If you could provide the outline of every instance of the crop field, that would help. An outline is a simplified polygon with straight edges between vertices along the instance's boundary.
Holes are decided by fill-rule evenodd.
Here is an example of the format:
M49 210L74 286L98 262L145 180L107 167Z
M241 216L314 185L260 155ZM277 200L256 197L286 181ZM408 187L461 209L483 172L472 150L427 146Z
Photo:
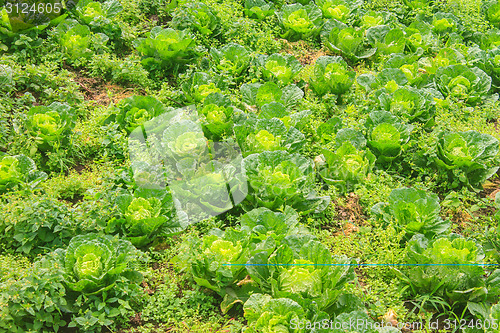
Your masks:
M0 332L97 332L142 333L172 332L321 333L500 332L500 2L475 0L105 0L0 0Z

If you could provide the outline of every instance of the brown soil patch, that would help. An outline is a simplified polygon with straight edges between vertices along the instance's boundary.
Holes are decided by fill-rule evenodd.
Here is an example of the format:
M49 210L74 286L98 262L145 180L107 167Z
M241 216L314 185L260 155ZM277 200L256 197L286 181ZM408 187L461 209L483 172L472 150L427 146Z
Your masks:
M291 54L297 58L303 65L307 65L314 64L317 59L321 56L328 55L322 50L313 50L309 49L305 41L290 42L283 39L284 48L283 49L286 53Z
M80 90L84 96L84 99L88 101L94 101L97 105L108 106L111 102L116 103L121 100L136 94L135 90L131 88L126 88L116 85L108 83L99 78L93 78L85 77L76 72L75 73L74 81L80 86Z
M500 179L494 179L496 180L486 182L483 186L483 190L480 195L482 196L480 197L488 197L493 200L495 200L495 197L498 192L500 192Z
M473 219L471 215L467 212L463 210L459 210L455 211L451 211L446 215L450 216L451 215L450 219L454 225L458 226L459 227L453 231L456 233L461 234L464 232L462 231L466 229L468 223L472 222Z
M338 220L347 221L354 225L354 226L358 225L363 225L368 217L363 213L363 209L359 202L360 197L354 194L355 193L350 193L345 199L346 202L341 204L338 201L334 202L336 213L337 211L336 218Z
M137 313L131 317L130 318L129 320L131 325L136 327L142 325L141 314L142 313Z
M340 236L345 235L343 236L348 236L353 233L358 231L359 229L358 227L350 223L347 223L346 225L342 227L342 230L333 234L335 236Z

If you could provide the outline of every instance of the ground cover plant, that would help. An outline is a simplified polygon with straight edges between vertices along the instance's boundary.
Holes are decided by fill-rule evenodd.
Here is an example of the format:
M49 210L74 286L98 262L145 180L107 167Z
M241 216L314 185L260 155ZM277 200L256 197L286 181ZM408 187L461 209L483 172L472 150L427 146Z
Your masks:
M82 0L75 2L37 1L23 13L23 3L0 1L0 301L0 332L247 332L315 332L382 333L435 332L492 333L500 330L500 2L493 0L196 0Z

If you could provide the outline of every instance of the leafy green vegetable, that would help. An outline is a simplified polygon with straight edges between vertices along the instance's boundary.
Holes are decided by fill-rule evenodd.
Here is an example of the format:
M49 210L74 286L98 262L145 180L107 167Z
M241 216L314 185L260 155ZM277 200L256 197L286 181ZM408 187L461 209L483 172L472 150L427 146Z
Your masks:
M275 210L287 205L304 212L317 211L323 210L329 202L329 197L317 197L314 192L314 181L315 177L312 161L298 154L291 154L287 152L279 150L280 151L267 151L257 154L253 154L248 156L244 159L243 164L249 184L249 192L246 203L246 207L264 207Z
M252 233L251 237L253 243L259 244L263 241L267 242L271 236L277 246L289 236L306 235L310 235L310 234L306 227L299 223L299 215L292 207L286 206L283 212L274 212L264 207L254 209L241 216L240 219L241 229L249 229ZM270 251L274 250L273 247Z
M186 266L196 283L212 290L223 296L227 293L226 288L233 286L235 283L244 278L245 270L244 264L248 258L249 252L248 244L250 235L248 230L239 230L232 228L227 228L223 231L219 229L211 229L208 234L203 237L191 237L189 240L189 253L181 254L175 259L181 264Z
M316 2L317 6L321 9L324 18L329 19L334 19L344 23L346 23L350 16L351 12L353 8L358 6L360 2L353 2L341 0L317 0Z
M295 77L302 69L302 65L296 58L291 55L273 54L269 56L265 55L259 55L256 60L257 64L257 69L264 77L267 80L277 81L283 85L287 85L291 83Z
M497 1L493 1L492 3L491 1L487 9L487 17L490 23L495 26L498 27L500 26L500 5Z
M431 240L426 239L423 235L415 235L407 244L407 254L405 258L405 263L411 265L400 274L402 281L410 286L409 292L414 296L427 294L443 298L451 307L467 306L467 302L476 302L481 303L496 295L489 295L484 277L486 272L481 265L484 257L481 247L471 240L470 241L453 233L452 235Z
M361 18L361 27L365 28L369 28L382 25L392 25L392 23L396 23L396 19L395 14L387 11L378 11L370 10L365 12Z
M75 117L74 110L69 105L57 102L55 102L47 106L35 106L30 109L27 115L27 126L31 135L37 143L40 150L45 151L52 149L56 145L66 144L69 143L71 133L75 125Z
M62 47L64 52L70 59L74 61L82 58L87 59L92 55L90 47L91 45L91 34L90 30L88 26L82 25L76 25L71 27L67 24L58 24L57 30L59 37L60 43Z
M26 186L31 189L37 186L39 183L47 178L47 174L41 171L38 171L34 162L29 158L24 155L18 155L10 156L0 152L0 193L4 193L18 188L22 188Z
M317 36L320 32L323 23L321 10L313 3L304 6L298 3L293 4L288 4L283 6L277 14L279 22L285 32L280 37L293 41L304 39Z
M79 0L71 11L78 17L79 21L89 26L95 32L103 33L109 37L109 38L118 40L122 36L121 26L113 19L124 10L120 2L116 0L107 0L103 2L99 2L90 0Z
M434 99L430 93L422 89L418 89L411 87L403 87L398 89L391 94L385 92L380 94L378 98L381 108L410 122L418 122L422 123L428 127L433 125L436 109Z
M391 28L386 25L380 25L373 27L369 28L366 33L366 37L369 42L378 52L382 54L389 55L393 53L402 53L406 46L406 39L404 30L400 28Z
M351 70L347 64L341 57L321 56L316 61L313 74L310 78L310 83L313 90L317 95L321 96L327 93L333 93L331 94L341 95L347 92L354 82L356 74Z
M266 119L260 119L250 118L241 124L236 125L234 129L239 146L242 150L243 156L247 156L254 153L260 153L266 151L285 150L291 153L299 152L305 141L305 136L294 127L287 128L281 120L276 118Z
M469 131L465 132L443 132L439 134L437 145L437 157L435 161L438 166L446 171L450 172L449 176L458 182L480 188L482 184L498 170L498 166L495 166L494 159L497 155L499 151L499 143L497 139L489 135L476 132L477 131ZM457 175L452 170L459 170L462 172Z
M277 102L271 102L262 106L259 114L258 112L258 118L263 119L269 119L276 118L280 119L284 123L287 128L294 127L300 130L304 127L306 123L311 112L310 110L302 110L294 113L291 109L287 108L282 104Z
M352 191L355 185L364 181L374 166L376 158L369 150L365 150L357 149L350 141L344 141L340 147L336 151L332 152L330 150L324 149L322 151L325 161L319 165L319 174L326 183L340 188L341 192L344 193Z
M307 311L300 305L296 302L288 298L279 298L273 299L270 295L256 293L250 296L243 306L244 315L248 322L248 328L244 331L248 333L265 332L302 332L306 332L306 329L297 328L307 322L318 323L329 318L327 314L323 312Z
M206 97L201 108L200 107L198 112L200 116L200 120L206 137L219 142L222 138L232 134L234 114L237 112L233 106L232 107L229 98L219 93L212 93Z
M491 78L483 71L476 67L470 68L464 65L451 65L449 66L440 68L436 71L435 82L440 91L446 96L462 100L471 105L475 105L477 103L487 94L491 87Z
M244 11L245 15L251 18L261 21L270 16L274 14L274 4L267 2L264 0L245 0L244 7Z
M366 92L370 93L371 92L378 89L383 88L385 92L392 93L396 91L399 88L407 84L408 80L406 74L401 69L397 68L385 68L376 75L368 74L362 74L357 77L357 83L364 88Z
M440 35L447 34L454 32L458 29L458 21L457 17L450 13L437 12L439 13L434 14L431 25L434 32Z
M184 93L187 100L191 102L200 103L209 95L213 93L221 93L227 86L222 76L215 75L211 75L207 73L201 72L193 72L186 81L182 83L181 87Z
M263 84L259 83L246 83L241 86L240 89L242 96L242 101L249 106L255 106L259 108L266 104L274 102L278 102L289 108L295 107L304 96L304 92L294 84L289 85L281 88L274 82L267 82Z
M220 24L220 20L211 8L202 2L188 2L177 7L174 12L171 23L172 27L179 30L190 29L194 31L208 36L217 34Z
M450 222L444 220L439 216L440 210L439 197L435 194L412 188L401 188L392 190L389 196L388 203L379 203L372 207L371 211L379 220L383 220L387 224L392 224L397 228L405 231L407 239L411 238L414 234L422 234L429 238L446 232L450 227Z
M411 132L413 130L413 126L400 122L397 117L388 112L382 111L375 111L370 113L369 117L364 125L367 127L367 144L373 151L377 157L377 162L382 163L392 162L393 160L399 156L404 149L405 144L409 141Z
M364 59L369 58L375 54L377 50L376 48L369 48L364 45L365 39L365 30L349 27L343 23L336 20L333 20L326 24L323 34L323 43L333 52L338 53L351 61L356 62Z
M247 69L250 63L250 52L244 47L238 44L230 43L225 45L219 50L212 48L210 52L216 68L223 73L227 73L233 76L238 80L241 76L243 72Z
M167 150L164 153L178 162L184 159L194 160L195 161L202 160L203 155L205 154L208 148L207 141L199 125L191 120L185 119L180 120L180 121L172 123L162 134L162 147Z
M170 236L178 233L185 229L187 225L187 218L179 211L176 213L172 196L169 192L163 193L159 196L152 191L142 190L133 195L126 194L118 196L116 203L124 218L113 218L108 222L107 231L109 233L118 232L123 235L136 247L143 247L152 243L159 236Z
M260 281L261 288L270 292L273 297L278 298L284 297L292 299L302 306L309 306L315 302L318 310L331 314L336 301L342 293L343 286L354 278L353 261L344 256L333 256L326 246L315 240L288 237L280 247L271 255L259 253L252 257L247 264L247 269L253 280Z
M160 69L164 68L168 69L188 63L194 60L198 55L196 48L196 43L193 36L185 31L181 31L168 28L164 29L158 26L153 28L147 38L140 38L136 40L134 45L143 57L142 63L146 68L153 69Z
M89 295L99 294L112 288L117 280L123 276L135 282L139 282L142 278L141 274L131 268L131 264L137 259L138 253L134 246L128 241L106 235L90 234L74 236L66 249L60 249L56 250L56 254L57 258L64 270L63 276L65 285L71 290Z
M136 128L143 125L146 122L169 110L162 103L152 96L134 96L121 100L116 107L112 108L112 113L104 122L115 121L121 126L119 127L126 129L129 134L131 132Z

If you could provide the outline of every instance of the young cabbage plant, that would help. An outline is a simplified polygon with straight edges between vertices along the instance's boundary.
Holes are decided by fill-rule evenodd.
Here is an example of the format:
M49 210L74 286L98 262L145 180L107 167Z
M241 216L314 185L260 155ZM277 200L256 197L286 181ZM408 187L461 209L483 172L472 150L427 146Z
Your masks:
M285 55L276 53L269 56L265 55L259 55L256 60L257 71L262 74L265 79L269 81L274 81L279 83L282 85L288 85L293 82L293 80L302 69L302 65L296 58L291 55Z
M194 72L181 84L181 88L187 101L194 103L202 103L207 96L213 93L221 93L227 88L227 84L224 80L224 76L215 75L211 75L207 73L203 72Z
M41 182L47 178L47 174L41 171L38 171L34 161L25 155L17 155L11 156L0 152L0 193L5 193L13 190L25 188L29 189L33 189Z
M430 239L435 236L445 233L451 226L450 221L444 220L440 217L440 208L439 199L436 194L412 188L401 188L392 190L389 196L388 202L382 202L375 205L371 208L371 212L378 220L382 221L387 225L392 225L398 230L404 230L406 241L416 234L422 234Z
M241 225L241 229L247 229L251 231L251 239L252 243L257 244L256 248L260 248L261 250L268 245L274 243L277 248L288 236L307 235L311 235L306 226L299 223L299 215L292 207L286 206L283 212L275 212L263 207L254 209L241 216L239 220ZM274 247L270 246L269 250L270 252L274 251Z
M428 57L424 57L418 60L419 64L424 70L430 74L436 74L440 68L447 67L453 65L466 64L467 62L466 58L460 51L453 48L447 48L443 48L432 58Z
M397 272L401 280L410 287L409 291L412 296L425 295L431 295L442 298L452 309L464 309L472 303L482 303L499 296L488 293L487 284L484 276L486 272L482 266L484 255L481 247L474 242L456 234L452 234L448 236L430 240L421 235L416 235L406 244L407 252L405 260L408 267ZM426 307L427 303L422 305Z
M249 107L255 107L260 108L264 105L269 103L276 102L283 104L287 108L294 108L302 99L305 93L299 88L293 84L281 88L274 82L268 82L264 83L245 83L239 88L242 95L242 101Z
M190 2L183 4L176 8L172 15L171 25L174 29L181 30L189 29L190 30L208 36L213 36L218 34L220 26L220 19L210 7L201 2Z
M34 106L28 111L27 118L27 126L30 134L36 141L39 150L46 151L53 149L55 145L59 146L62 145L69 144L71 139L71 133L75 125L75 116L73 108L66 104L55 102L47 106Z
M302 5L298 3L293 4L289 4L282 6L281 10L277 14L278 20L285 32L280 36L291 41L296 41L300 39L306 40L305 39L318 36L323 25L322 14L321 10L313 3L306 5Z
M414 122L421 122L426 128L433 126L436 110L435 103L432 95L428 92L422 89L418 89L411 87L403 87L398 89L391 94L383 91L378 97L379 104L382 109L388 111L397 116L411 123Z
M248 326L245 331L247 333L256 333L287 332L306 333L306 328L298 328L302 326L306 327L302 323L310 322L311 323L328 321L330 317L325 312L317 311L312 306L310 310L305 309L295 301L289 298L272 298L270 295L257 293L250 296L243 306L244 314L245 318L248 322Z
M133 195L128 194L120 195L117 199L116 204L121 213L121 217L111 219L108 223L106 233L118 233L123 236L132 243L135 247L144 247L155 241L157 237L166 237L174 235L184 230L187 225L187 217L180 211L176 212L172 196L170 192L157 193L153 190L139 190Z
M500 84L500 47L497 47L486 50L482 50L477 47L470 47L468 55L468 59L492 78L492 88L498 91Z
M496 27L500 27L500 3L497 1L492 1L489 5L487 9L487 17L489 21L492 25Z
M334 116L323 123L319 126L316 133L318 138L321 143L328 143L334 140L336 136L337 132L343 128L343 122L340 117ZM366 146L366 140L363 135L363 137Z
M211 49L210 53L214 63L214 67L221 73L226 73L234 77L236 81L240 81L243 77L242 73L249 67L251 58L250 52L243 46L234 43L230 43L223 46L220 50L213 48Z
M187 251L178 255L174 260L180 264L185 266L184 269L188 271L198 285L205 287L214 291L224 297L227 293L229 288L234 286L245 277L245 264L249 257L250 247L249 248L250 234L248 230L240 230L232 228L227 228L223 231L219 229L212 229L204 237L190 237L187 242Z
M414 127L413 125L405 124L400 121L397 117L386 111L375 111L370 113L365 125L367 129L367 144L372 150L377 157L377 163L383 164L390 163L395 159L400 156L403 151L406 144L410 140L410 135Z
M405 5L406 5L413 10L423 9L429 6L430 5L430 1L428 0L404 0Z
M404 71L398 68L385 68L375 75L371 74L361 74L356 78L356 82L368 93L378 90L381 92L393 93L401 87L405 86L408 82L407 76Z
M315 175L312 161L298 154L291 154L285 151L279 150L277 151L265 151L261 153L249 155L244 159L243 164L248 180L249 187L247 199L244 206L247 210L250 207L264 207L275 210L285 206L290 206L301 212L321 211L325 209L329 202L329 197L317 197L314 191L314 187Z
M285 238L284 244L280 245L272 255L265 253L259 253L250 258L247 264L247 270L252 280L257 281L262 289L276 298L289 298L304 306L315 304L318 310L331 314L335 304L341 294L346 283L354 280L354 270L352 266L353 261L345 256L332 256L327 247L318 241L298 236Z
M432 26L426 22L417 20L417 21L412 22L409 26L405 28L406 40L406 46L410 51L415 52L420 49L421 49L427 52L433 48L437 47L439 42L435 35L432 32Z
M238 144L242 151L243 157L256 153L260 153L266 151L284 150L290 153L300 152L305 141L305 136L300 131L293 127L287 128L281 120L276 118L266 119L261 119L249 118L244 122L235 126L234 130Z
M437 148L437 155L435 159L437 166L447 172L450 179L453 179L453 187L461 183L480 189L482 184L498 170L498 164L495 159L499 151L499 141L491 135L479 133L475 131L467 131L465 132L441 132L438 137Z
M71 26L65 22L58 25L56 30L59 38L60 43L65 54L71 61L77 61L83 59L88 59L92 56L91 45L92 35L88 26L78 24Z
M439 12L434 15L431 23L433 32L439 35L443 35L452 33L457 31L459 27L459 21L457 17L450 13Z
M175 30L170 28L164 29L158 26L153 28L147 38L139 38L134 44L136 48L142 55L142 63L148 70L161 69L169 69L182 66L194 60L198 55L196 48L196 43L194 37L186 31Z
M93 32L99 33L103 33L109 37L110 39L117 40L121 38L122 32L119 24L114 19L119 13L123 11L123 8L120 2L116 0L107 0L103 2L99 2L90 0L79 0L71 11L81 23L90 27Z
M366 178L373 168L376 159L369 149L358 148L349 141L345 141L333 152L326 149L322 150L323 161L317 166L319 170L319 174L324 181L328 184L337 187L341 193L347 193L353 190L356 184L362 183Z
M323 43L333 52L338 53L352 62L357 62L363 59L369 58L376 53L377 49L368 47L365 46L365 30L352 27L349 27L343 23L335 20L329 22L323 31Z
M339 96L347 92L354 82L356 74L347 64L341 57L322 56L317 59L314 67L314 71L310 78L309 82L313 91L319 96L323 96L324 94L329 93Z
M500 47L496 47L496 48L488 50L487 55L487 60L486 64L485 69L492 79L492 84L497 91L500 87Z
M271 16L275 13L274 3L263 0L245 0L244 7L244 14L250 18L255 19L259 21L262 21Z
M308 231L306 227L299 223L299 215L291 208L287 206L283 212L275 212L263 207L248 212L240 217L241 226L237 228L227 228L223 231L216 229L212 229L203 237L190 237L184 245L188 251L182 252L174 259L183 269L190 273L198 284L215 291L224 298L220 308L226 313L235 303L244 303L248 298L250 294L262 291L257 283L248 278L246 270L249 258L257 254L262 257L266 257L272 254L281 243L287 243L289 238L299 238L307 241L314 238ZM266 280L265 284L271 282Z
M353 2L349 1L341 0L317 0L316 5L320 8L325 19L332 19L337 20L341 22L346 23L350 17L351 11L360 5L360 1Z
M488 93L491 87L492 79L482 70L476 67L469 68L465 65L451 65L449 66L439 68L436 72L435 81L436 85L445 96L464 101L470 105L474 105L481 101Z
M406 55L402 53L397 53L391 54L384 64L384 69L396 69L401 71L405 75L408 85L415 87L424 87L429 85L433 86L433 76L427 72L423 72L420 67L418 61L424 52L423 49L419 48L418 51L413 54ZM427 91L431 89L435 92L438 90L431 88L420 88L421 89Z
M198 123L188 119L182 119L170 124L168 128L163 131L161 141L161 145L164 150L163 152L167 157L177 161L177 168L181 167L186 170L194 170L196 167L187 168L190 163L179 163L184 159L195 162L201 162L206 155L208 148L207 140ZM179 172L183 173L180 169Z
M311 110L303 110L296 112L294 112L280 103L276 102L271 102L262 106L260 111L257 116L260 119L268 119L277 118L281 120L285 125L288 128L294 127L300 130L307 124L308 118L311 114Z
M397 21L397 19L393 13L386 11L375 11L371 10L366 12L361 16L361 20L360 24L362 28L368 29L372 27L383 25L391 25Z
M403 53L406 46L406 39L405 32L403 29L396 27L392 28L386 25L381 25L369 28L366 33L366 38L372 47L376 48L379 53L385 55L389 55L395 53Z
M88 295L93 295L100 294L112 288L118 279L123 278L127 278L133 283L139 283L142 279L142 275L131 268L133 263L138 259L138 252L134 246L128 241L106 235L92 234L74 236L66 249L60 249L56 250L56 257L64 271L63 274L65 284L70 290Z
M231 102L228 97L218 93L212 93L205 98L202 106L198 107L198 112L204 133L207 138L216 141L221 141L222 138L230 136L233 132L233 122L235 118L239 118L238 116L242 112L235 109L231 104Z
M114 121L119 124L121 128L125 129L129 134L136 128L143 125L146 122L168 111L169 109L165 107L162 103L152 96L133 96L122 100L114 107L112 107L112 114L105 120L105 124L111 121Z

